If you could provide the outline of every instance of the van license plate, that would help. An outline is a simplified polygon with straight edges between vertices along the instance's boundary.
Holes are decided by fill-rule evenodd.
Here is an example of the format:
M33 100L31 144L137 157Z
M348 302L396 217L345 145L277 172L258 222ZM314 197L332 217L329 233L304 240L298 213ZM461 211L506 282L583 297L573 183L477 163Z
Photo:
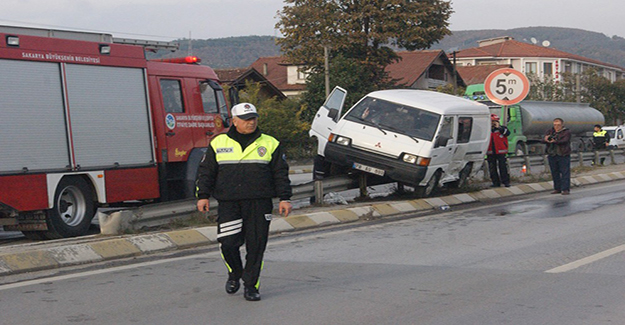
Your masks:
M359 170L367 172L373 174L381 176L384 176L385 172L384 170L369 166L363 165L358 163L354 163L353 166L353 168Z

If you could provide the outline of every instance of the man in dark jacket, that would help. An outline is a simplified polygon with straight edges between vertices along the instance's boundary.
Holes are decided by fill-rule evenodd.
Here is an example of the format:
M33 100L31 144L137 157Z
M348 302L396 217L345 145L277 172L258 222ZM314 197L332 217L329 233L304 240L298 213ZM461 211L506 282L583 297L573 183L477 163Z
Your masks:
M554 190L551 194L557 194L568 195L570 192L570 157L571 149L570 145L571 135L570 131L564 127L564 121L560 118L553 119L553 127L546 131L543 141L547 143L547 149L548 159L553 181Z
M209 197L212 196L219 201L217 237L224 261L228 269L229 275L226 285L226 293L233 294L239 290L241 278L244 284L244 299L251 301L260 300L260 274L263 263L263 255L266 247L273 208L272 197L280 197L278 212L286 217L293 209L289 201L292 194L288 172L289 168L279 142L274 138L261 132L257 127L258 114L255 107L247 102L232 106L233 125L226 134L219 135L212 140L199 167L197 183L198 211L209 211ZM240 245L246 244L246 262L244 268L240 254Z
M503 183L505 187L510 187L510 180L507 165L508 141L507 137L510 135L510 131L504 126L500 125L499 116L495 114L491 114L491 138L487 153L487 158L490 176L492 183L492 187L498 187Z

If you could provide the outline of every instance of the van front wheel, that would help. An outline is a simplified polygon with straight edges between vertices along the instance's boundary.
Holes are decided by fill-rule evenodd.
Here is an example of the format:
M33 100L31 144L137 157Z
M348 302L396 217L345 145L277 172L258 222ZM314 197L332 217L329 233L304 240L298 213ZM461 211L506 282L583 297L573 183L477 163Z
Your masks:
M428 197L435 193L439 185L439 182L441 178L442 174L440 170L438 170L432 176L426 185L427 186L419 187L417 191L420 197Z
M448 186L451 188L460 188L466 185L468 181L468 179L471 173L472 168L472 164L468 162L468 164L464 166L464 168L460 171L458 180L456 181L450 182Z

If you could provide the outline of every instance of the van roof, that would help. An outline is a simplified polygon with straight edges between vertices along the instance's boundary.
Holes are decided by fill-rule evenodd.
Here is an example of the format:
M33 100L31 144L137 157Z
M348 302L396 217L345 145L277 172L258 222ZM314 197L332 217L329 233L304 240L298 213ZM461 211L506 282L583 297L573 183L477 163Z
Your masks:
M367 96L381 99L404 105L408 105L440 114L490 114L488 107L483 104L463 98L434 91L410 89L398 89L396 90L386 90L376 91L369 94Z

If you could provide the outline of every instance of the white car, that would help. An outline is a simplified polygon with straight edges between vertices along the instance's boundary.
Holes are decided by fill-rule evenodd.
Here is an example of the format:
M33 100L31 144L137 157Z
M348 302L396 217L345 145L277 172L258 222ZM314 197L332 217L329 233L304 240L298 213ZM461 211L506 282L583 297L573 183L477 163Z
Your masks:
M618 126L606 126L602 128L603 130L607 131L610 138L609 147L612 148L625 148L625 125L622 125Z

